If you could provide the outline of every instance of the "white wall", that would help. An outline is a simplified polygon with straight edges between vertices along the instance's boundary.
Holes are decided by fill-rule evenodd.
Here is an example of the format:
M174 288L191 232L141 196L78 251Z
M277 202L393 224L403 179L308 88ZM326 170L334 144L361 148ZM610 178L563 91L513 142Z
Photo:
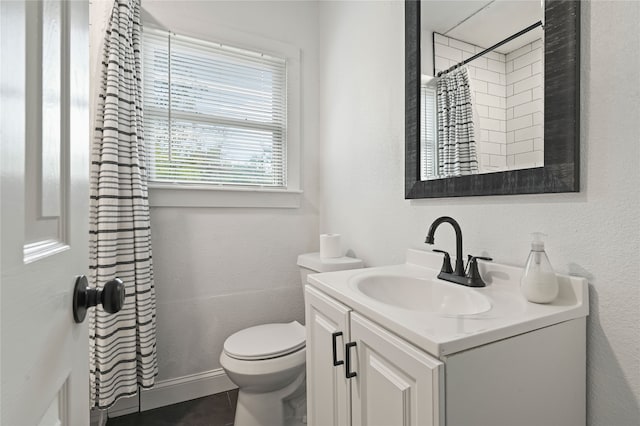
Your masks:
M296 259L298 254L317 250L318 243L317 138L317 67L317 4L313 2L156 1L143 0L143 8L157 23L174 31L204 34L228 29L231 34L241 32L297 46L301 49L301 88L303 198L299 209L177 208L151 208L152 237L157 303L157 335L159 370L158 382L220 368L219 358L224 340L235 331L249 326L267 322L303 320L304 313L302 290ZM97 45L109 9L99 4L92 10L92 39Z
M205 33L209 27L220 26L295 45L301 48L303 184L304 194L301 209L257 209L153 208L151 212L155 272L158 304L158 338L159 380L220 368L219 358L224 340L235 331L249 326L267 322L302 320L304 310L302 292L296 261L297 254L316 250L318 234L317 189L317 6L310 2L216 2L156 1L146 0L143 6L158 22L176 32L189 30Z
M640 22L640 2L596 2L583 4L582 40L581 193L573 194L454 198L410 201L404 200L404 112L403 2L387 2L322 2L320 8L320 148L321 230L343 233L344 243L371 266L402 262L406 247L429 248L423 242L429 224L440 215L451 215L459 221L464 233L466 253L489 254L499 262L523 266L529 250L530 232L539 230L550 234L547 243L549 257L558 272L582 275L590 280L591 313L588 323L588 420L590 425L615 426L637 425L640 414L640 189L640 94L639 90L640 46L636 25ZM454 251L453 232L443 227L437 234L437 247Z

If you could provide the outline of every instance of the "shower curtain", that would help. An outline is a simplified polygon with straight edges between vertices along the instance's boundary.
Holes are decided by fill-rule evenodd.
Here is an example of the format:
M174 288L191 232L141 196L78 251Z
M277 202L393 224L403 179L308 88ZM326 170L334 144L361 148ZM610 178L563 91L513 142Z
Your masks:
M437 86L438 162L438 175L441 177L458 176L478 173L478 165L474 135L473 110L469 78L467 68L462 67L445 74L438 79Z
M119 397L134 395L139 387L146 388L153 386L158 371L156 353L156 312L150 234L150 228L142 112L140 33L140 0L116 0L112 12L105 36L91 163L90 202L90 251L91 287L101 287L109 280L118 277L126 284L126 299L122 310L115 314L108 314L99 306L90 315L89 329L90 345L90 383L91 405L100 408L109 408Z

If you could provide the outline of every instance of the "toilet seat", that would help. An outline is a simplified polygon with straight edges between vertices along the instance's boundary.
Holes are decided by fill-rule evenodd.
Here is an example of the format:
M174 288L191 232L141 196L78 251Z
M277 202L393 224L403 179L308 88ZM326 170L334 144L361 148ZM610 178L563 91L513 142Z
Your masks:
M264 377L272 375L281 375L287 371L292 371L301 368L303 372L306 361L306 348L302 348L295 352L279 357L261 360L241 360L231 357L223 351L220 357L220 363L230 376L242 375L246 377L251 377L253 382L257 380L256 376L260 376Z
M224 353L230 357L239 360L251 361L252 360L263 360L281 357L296 352L305 347L306 340L305 329L300 323L294 321L290 323L281 323L265 324L252 327L236 332L227 339L224 344Z

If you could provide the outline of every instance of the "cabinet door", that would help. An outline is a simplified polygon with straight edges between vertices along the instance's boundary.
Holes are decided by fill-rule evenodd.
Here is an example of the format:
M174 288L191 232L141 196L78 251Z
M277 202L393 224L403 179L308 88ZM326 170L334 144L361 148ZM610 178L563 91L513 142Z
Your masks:
M307 421L310 426L345 426L350 425L350 394L349 385L345 377L344 363L334 367L333 334L337 332L342 332L341 336L335 337L336 343L336 360L344 361L344 344L349 341L349 330L348 325L350 309L307 285L305 291L307 355Z
M356 376L351 379L353 425L373 426L406 425L436 426L444 424L442 391L444 364L356 313L352 313L350 326L351 330L351 340L357 344L350 349L351 371L356 372Z

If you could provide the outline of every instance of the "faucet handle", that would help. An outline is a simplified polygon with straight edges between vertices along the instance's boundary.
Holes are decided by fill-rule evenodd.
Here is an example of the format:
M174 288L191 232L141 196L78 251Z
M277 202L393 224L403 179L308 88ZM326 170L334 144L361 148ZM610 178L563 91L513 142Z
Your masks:
M478 269L478 264L477 260L493 261L493 259L489 257L477 256L473 256L469 255L468 257L467 272L466 276L471 281L471 286L478 287L482 287L486 286L482 278Z
M451 264L450 256L449 253L443 250L435 249L431 250L434 252L445 254L444 255L443 263L441 268L441 272L450 273L454 272L453 271Z
M482 260L489 261L493 261L493 259L489 257L478 256L468 255L468 263L475 262L475 260Z

